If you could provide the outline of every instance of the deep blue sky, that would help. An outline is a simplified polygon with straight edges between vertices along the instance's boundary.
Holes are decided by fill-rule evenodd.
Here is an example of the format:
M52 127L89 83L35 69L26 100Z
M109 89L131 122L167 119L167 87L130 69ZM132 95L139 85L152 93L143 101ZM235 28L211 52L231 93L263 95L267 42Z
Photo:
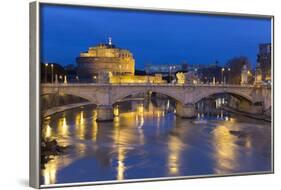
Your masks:
M48 62L56 62L64 65L71 64L76 64L75 59L81 51L86 51L89 46L94 46L99 43L107 41L108 36L112 36L113 42L116 46L130 50L133 54L136 61L136 68L143 68L145 64L180 63L184 61L193 64L207 64L215 62L217 59L222 65L231 58L244 55L248 57L252 65L256 65L256 56L258 52L258 43L271 43L271 23L270 19L253 18L222 16L216 16L193 14L182 14L162 12L151 12L139 11L137 12L125 10L94 8L67 6L43 5L41 9L41 61Z

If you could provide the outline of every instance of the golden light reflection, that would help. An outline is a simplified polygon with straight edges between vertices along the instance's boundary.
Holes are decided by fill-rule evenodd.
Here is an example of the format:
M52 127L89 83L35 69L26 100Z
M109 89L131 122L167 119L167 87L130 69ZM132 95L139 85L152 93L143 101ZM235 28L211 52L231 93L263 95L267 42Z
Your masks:
M114 111L114 116L119 116L119 106L117 104L114 108L113 113Z
M117 173L117 177L116 175L117 180L122 180L124 179L124 175L126 168L124 160L125 160L125 149L122 144L122 142L127 140L124 134L124 136L123 136L119 133L121 133L119 124L119 117L118 120L114 120L114 143L117 147L117 168L116 166Z
M57 167L57 159L56 157L52 160L51 160L46 164L45 165L45 169L41 172L44 174L42 174L44 178L44 183L45 185L54 184L56 183L56 179Z
M95 111L93 111L93 116L92 125L93 123L92 130L92 138L95 143L97 141L98 129L98 125L96 121L96 116L97 112Z
M144 121L144 117L143 115L140 115L136 116L136 122L138 130L140 142L140 144L144 144L145 139L144 138L144 133L143 129Z
M113 135L114 148L116 151L116 163L117 161L116 170L117 172L116 177L118 180L122 180L126 178L125 175L127 169L126 162L126 156L128 149L128 145L139 144L144 144L145 139L144 136L143 128L144 122L144 112L141 111L142 110L142 109L137 109L135 112L130 112L122 113L121 112L119 116L114 118L113 125L114 126ZM131 130L137 130L139 134L136 134ZM139 106L137 104L137 107L143 107L143 105ZM121 127L120 124L124 124ZM136 112L138 110L141 112Z
M76 115L75 119L75 123L76 131L75 133L78 139L79 138L80 140L84 140L85 138L85 128L84 113L82 110L81 112Z
M47 125L46 125L45 129L45 133L44 137L46 138L50 138L52 135L52 129L49 124Z
M174 136L170 136L169 138L168 145L169 154L168 157L168 171L170 175L177 175L179 174L180 162L180 156L182 148L183 145L181 141L178 137Z
M58 124L58 129L57 127L58 133L58 135L62 135L60 136L64 137L68 136L68 133L69 127L67 123L66 118L64 115L63 117L59 119Z
M139 114L143 114L144 112L144 108L143 104L139 104L137 107L137 113Z
M55 184L57 180L57 173L59 169L64 167L70 164L73 160L71 159L67 156L57 157L59 156L53 156L51 160L50 160L44 165L45 167L42 171L42 175L44 180L44 184L47 185L51 184Z
M136 115L135 119L136 117L136 123L138 128L142 128L142 127L144 124L144 116L142 115Z
M124 161L125 159L125 152L123 148L122 147L118 147L118 158L116 159L118 159L117 163L118 161L117 170L117 180L123 180L124 178L124 174L126 169Z
M229 173L238 168L239 164L237 162L237 146L235 143L236 137L229 133L229 129L226 125L222 125L217 127L216 127L213 132L214 144L213 143L215 150L215 155L214 155L216 162L216 166L215 171L220 174L223 173Z

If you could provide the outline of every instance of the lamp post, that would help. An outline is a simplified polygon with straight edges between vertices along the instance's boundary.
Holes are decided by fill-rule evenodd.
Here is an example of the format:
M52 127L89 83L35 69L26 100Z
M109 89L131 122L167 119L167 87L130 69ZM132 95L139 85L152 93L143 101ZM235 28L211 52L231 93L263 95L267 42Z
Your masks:
M172 74L175 74L175 68L176 70L176 66L173 66L172 69L174 70L172 70L174 73ZM173 78L173 77L172 76L172 78Z
M228 70L228 81L227 81L229 84L230 73L231 69L229 67Z
M53 69L54 65L52 63L51 65L51 82L53 85Z
M221 70L222 76L221 82L223 85L224 81L224 76L223 73L224 75L224 70L226 69L222 68Z
M45 63L45 83L47 83L47 73L48 63Z
M249 79L252 75L249 69L247 72L248 78L247 76L248 80L249 80Z
M197 73L198 69L196 67L194 70L195 72L196 80L193 80L193 84L198 84L199 82L199 78Z
M172 66L169 66L169 74L170 84L171 82L171 74Z

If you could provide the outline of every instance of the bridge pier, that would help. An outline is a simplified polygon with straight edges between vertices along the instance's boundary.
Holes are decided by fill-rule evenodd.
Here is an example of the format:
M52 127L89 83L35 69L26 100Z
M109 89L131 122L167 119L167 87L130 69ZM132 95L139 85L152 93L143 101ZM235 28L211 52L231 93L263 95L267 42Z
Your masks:
M177 103L176 106L176 115L182 118L191 119L192 119L196 118L195 105L191 103L184 105L180 104L182 103Z
M96 120L97 122L112 121L114 117L113 113L113 109L112 105L98 105L97 108L97 118Z

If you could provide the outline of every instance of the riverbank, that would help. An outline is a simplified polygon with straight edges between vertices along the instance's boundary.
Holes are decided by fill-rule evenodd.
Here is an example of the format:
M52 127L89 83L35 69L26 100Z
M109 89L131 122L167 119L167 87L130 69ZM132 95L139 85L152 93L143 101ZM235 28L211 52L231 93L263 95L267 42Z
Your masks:
M269 117L263 114L255 114L241 111L233 108L227 107L222 107L222 109L228 112L233 113L239 115L240 115L254 119L261 120L268 122L271 122L271 117Z
M62 106L56 107L49 109L46 110L42 112L43 118L50 116L56 113L62 112L67 110L72 109L79 107L94 104L91 102L82 102L84 103L80 103L70 104Z

